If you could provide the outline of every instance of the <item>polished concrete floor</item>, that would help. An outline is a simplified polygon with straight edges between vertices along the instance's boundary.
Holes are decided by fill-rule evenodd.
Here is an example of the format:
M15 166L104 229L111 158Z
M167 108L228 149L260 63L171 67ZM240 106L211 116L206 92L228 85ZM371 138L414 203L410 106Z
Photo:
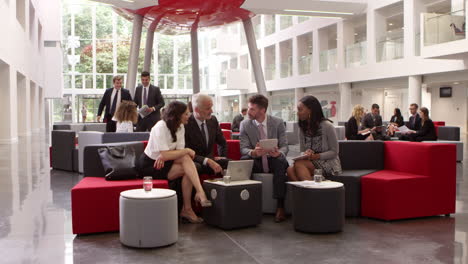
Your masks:
M79 174L50 170L49 166L47 138L43 135L35 135L26 138L21 138L18 144L0 145L0 263L222 263L405 263L468 263L468 205L468 175L467 160L458 164L457 175L457 213L449 217L433 217L391 222L386 222L363 218L347 218L343 233L321 235L298 233L293 230L291 219L281 224L274 224L272 216L264 216L262 224L257 227L225 232L206 225L180 224L179 239L176 244L168 247L155 249L134 249L123 246L119 241L119 233L109 233L80 236L72 235L71 228L70 190L81 178Z

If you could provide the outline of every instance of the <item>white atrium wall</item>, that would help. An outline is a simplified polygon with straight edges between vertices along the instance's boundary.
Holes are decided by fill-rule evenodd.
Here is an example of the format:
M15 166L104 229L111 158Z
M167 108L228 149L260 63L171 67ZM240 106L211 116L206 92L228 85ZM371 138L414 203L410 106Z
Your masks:
M48 12L51 7L60 6L60 0L39 1L21 0L0 1L0 35L9 39L0 43L0 60L2 64L2 112L4 116L8 113L9 118L3 120L0 129L0 143L16 142L19 135L27 135L44 127L43 118L39 119L45 113L39 113L39 107L43 105L44 95L48 89L45 83L46 73L46 64L52 64L61 65L62 58L50 62L48 57L44 55L43 41L47 36L46 32L50 25L59 28L61 19L59 15ZM8 67L8 78L4 79L4 67ZM37 117L35 121L30 118L33 111ZM60 78L60 75L48 76L54 78ZM39 87L44 87L43 92L39 92ZM32 93L30 89L36 89ZM32 82L35 86L31 87Z

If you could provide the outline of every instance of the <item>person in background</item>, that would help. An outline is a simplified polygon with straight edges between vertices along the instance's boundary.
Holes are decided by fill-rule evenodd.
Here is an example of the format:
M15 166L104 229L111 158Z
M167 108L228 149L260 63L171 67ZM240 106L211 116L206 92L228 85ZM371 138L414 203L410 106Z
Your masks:
M207 95L198 93L192 96L193 115L190 117L188 122L185 126L185 139L186 147L194 150L196 154L194 160L195 165L199 174L220 174L222 170L226 169L229 161L226 157L227 155L227 142L222 132L216 117L212 116L213 99ZM219 156L215 157L214 154L214 145L217 145Z
M116 132L116 122L111 120L114 115L116 110L121 102L125 100L131 101L132 99L130 93L127 89L122 88L122 76L113 76L113 88L108 88L105 92L103 96L99 105L97 116L97 122L100 122L102 112L105 108L104 122L106 122L106 132Z
M357 105L353 108L352 115L348 121L345 128L346 138L349 140L373 140L373 135L369 132L372 130L368 128L362 129L362 125L361 122L365 114L364 109L359 103L358 105Z
M425 107L421 107L419 113L419 115L421 119L421 124L422 124L421 128L417 131L412 131L414 130L409 131L409 135L408 136L410 141L414 141L418 142L425 141L432 141L437 140L437 137L435 127L432 121L429 117L429 110Z
M419 114L418 113L418 104L414 103L412 103L409 108L410 112L411 115L409 119L408 128L411 130L417 131L417 130L421 129L421 118Z
M242 121L240 127L240 139L241 159L254 159L253 173L267 173L271 172L273 175L273 198L277 200L277 208L275 218L275 222L281 222L285 220L284 201L286 190L286 171L289 166L286 156L288 152L288 146L285 126L282 119L266 114L268 106L268 100L265 96L258 94L250 97L248 103L248 113L249 118ZM271 150L265 150L258 144L261 139L278 139L278 146Z
M235 116L232 122L232 126L231 128L232 132L239 132L240 128L240 124L244 119L247 113L247 108L242 108L241 113Z
M390 136L394 136L395 132L396 131L398 127L400 127L404 125L404 119L399 108L395 108L394 111L394 115L391 117L390 122L387 129L387 135Z
M370 129L371 133L372 134L374 139L384 139L383 135L382 134L382 124L383 124L381 115L380 114L380 108L378 104L372 104L371 108L371 112L366 114L363 119L362 122L362 127Z
M116 123L116 132L119 133L129 132L133 132L134 124L138 123L138 114L136 104L132 101L122 101L113 118L113 121L117 122Z
M87 118L87 109L85 105L83 103L81 111L82 117L82 122L85 123Z
M299 126L302 132L301 137L304 154L309 156L305 159L295 161L294 165L289 167L287 171L288 177L290 181L313 180L314 169L321 169L324 176L330 176L340 174L342 170L339 158L339 146L335 128L330 120L325 118L321 105L317 98L309 95L302 98L299 102L297 108L297 114L299 121Z
M182 102L174 101L167 106L162 120L156 123L151 130L148 144L141 155L137 165L140 177L147 176L152 176L157 179L165 179L172 181L182 177L182 186L183 206L180 213L180 217L192 223L200 223L204 220L197 216L193 210L191 201L192 197L192 189L195 188L196 192L194 200L204 207L210 207L212 203L208 200L200 182L196 167L193 161L195 154L193 150L185 147L185 131L184 124L187 124L190 116L187 105Z
M160 90L159 87L150 84L150 73L144 70L141 74L141 85L136 87L134 101L141 109L145 104L148 108L146 110L148 115L142 118L138 115L138 121L136 131L142 132L146 131L150 131L153 126L161 119L160 114L160 108L164 107L165 103Z

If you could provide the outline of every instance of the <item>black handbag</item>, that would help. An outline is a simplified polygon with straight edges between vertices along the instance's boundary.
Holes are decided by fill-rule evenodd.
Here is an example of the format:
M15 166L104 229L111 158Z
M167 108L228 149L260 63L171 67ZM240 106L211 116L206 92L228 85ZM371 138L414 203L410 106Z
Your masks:
M137 179L137 171L135 167L135 149L131 146L109 146L107 147L99 148L98 153L101 159L102 164L105 171L105 179L110 181L113 180L118 180Z

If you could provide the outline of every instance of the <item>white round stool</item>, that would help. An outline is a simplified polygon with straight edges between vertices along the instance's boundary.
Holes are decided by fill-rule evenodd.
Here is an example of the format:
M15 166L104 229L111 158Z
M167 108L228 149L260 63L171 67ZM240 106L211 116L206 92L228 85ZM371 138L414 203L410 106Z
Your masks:
M141 248L147 248L165 246L177 242L178 236L177 198L176 192L168 189L160 189L156 188L149 192L147 192L142 189L134 189L121 192L120 197L120 208L119 212L120 220L120 240L124 245Z

